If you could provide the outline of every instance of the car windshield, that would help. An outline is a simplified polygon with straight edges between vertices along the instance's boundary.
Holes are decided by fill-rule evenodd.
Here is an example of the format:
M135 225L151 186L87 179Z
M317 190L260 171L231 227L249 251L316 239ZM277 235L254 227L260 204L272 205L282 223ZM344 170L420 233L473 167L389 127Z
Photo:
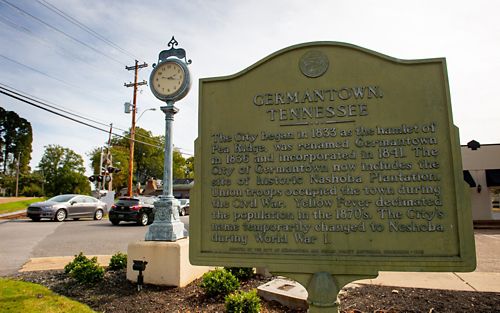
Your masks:
M60 195L56 196L47 200L47 201L54 202L66 202L70 200L70 199L74 197L74 195Z

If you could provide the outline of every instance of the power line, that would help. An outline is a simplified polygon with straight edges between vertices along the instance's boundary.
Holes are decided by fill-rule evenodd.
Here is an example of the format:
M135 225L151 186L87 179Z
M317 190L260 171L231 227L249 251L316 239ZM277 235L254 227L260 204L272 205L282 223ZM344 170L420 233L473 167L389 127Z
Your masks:
M46 106L60 111L71 115L88 121L97 124L105 126L108 126L108 124L94 120L73 112L68 111L68 109L58 107L54 104L50 105L53 104L47 101L36 97L27 93L23 93L19 90L1 83L0 82L0 89L2 89L6 90L11 93L22 97L28 98L35 102Z
M36 35L29 29L19 24L4 15L0 17L0 22L14 29L15 30L24 34L44 45L51 48L57 48L53 51L55 51L60 55L64 57L72 56L70 57L76 59L81 62L85 63L95 69L101 69L92 63L87 60L73 53L61 46L58 46ZM57 50L57 49L61 50L65 53Z
M121 47L116 44L103 36L67 13L63 11L53 4L45 0L37 0L37 2L66 20L76 26L98 39L114 48L131 57L137 59L132 53Z
M31 100L43 105L68 114L90 122L104 126L109 126L109 124L105 122L100 121L84 116L80 113L71 112L70 109L63 107L45 99L40 98L30 94L24 91L22 91L11 86L4 84L0 82L0 89L8 90L10 92L21 97L30 98ZM143 138L147 138L156 141L152 138L141 134L137 134L135 135ZM125 132L130 131L123 128L117 127L115 126L114 128L121 131Z
M15 60L6 56L0 54L0 56L11 62L35 72L55 80L68 86L78 89L81 89L78 87L70 84L51 75L32 67ZM11 20L5 17L0 16L0 22L28 35L43 43L43 41L32 33L29 29L23 26L18 24ZM89 32L95 33L95 36L99 36L102 37L101 40L108 41L110 45L116 46L119 49L123 51L127 54L134 56L124 49L103 37L82 23L57 8L57 7L45 1L50 6L54 7L54 10L60 10L61 14L65 14L69 17L65 19L73 19L77 23L81 24L81 28L87 28ZM5 0L0 0L10 6L23 13L54 30L61 32L66 35L72 39L77 41L85 45L85 44L65 33L48 24L9 2ZM140 134L136 134L140 137L147 138L151 138ZM77 56L72 56L77 58L86 63L89 63L82 59ZM118 129L125 132L128 131L124 129L116 127ZM108 125L91 120L93 122L103 125ZM74 115L73 113L65 111L66 113ZM90 119L80 116L79 117L88 120ZM39 1L38 2L46 7L48 7ZM63 111L60 108L55 108ZM45 43L49 43L46 40ZM63 50L68 51L63 48ZM141 83L137 84L140 85Z
M46 73L29 66L25 64L21 63L6 56L2 54L0 54L0 58L1 57L7 60L20 66L24 67L37 73L45 76L64 84L67 86L75 88L79 88L66 82L50 75Z
M126 65L117 59L113 57L108 55L101 51L74 37L52 25L35 16L24 10L18 7L6 0L0 0L13 8L19 12L23 13L33 19L44 25L49 28L69 38L78 43L111 60L122 65Z
M84 92L87 96L90 92L92 95L93 91L86 90L78 86L69 83L51 75L35 68L33 67L18 61L8 57L1 54L0 53L0 58L3 58L17 65L21 66L37 73L45 76L64 84L65 85L73 88L78 91ZM94 94L95 97L98 94Z
M33 106L48 112L54 114L72 121L94 129L107 133L110 132L106 129L100 128L96 126L79 120L63 114L47 108L41 105L34 103L35 102L40 102L35 99L31 99L30 97L24 95L20 95L17 93L4 87L0 87L0 93L17 100ZM134 139L135 142L146 145L158 148L163 150L163 147ZM130 140L131 138L118 134L112 133L115 136L123 138Z

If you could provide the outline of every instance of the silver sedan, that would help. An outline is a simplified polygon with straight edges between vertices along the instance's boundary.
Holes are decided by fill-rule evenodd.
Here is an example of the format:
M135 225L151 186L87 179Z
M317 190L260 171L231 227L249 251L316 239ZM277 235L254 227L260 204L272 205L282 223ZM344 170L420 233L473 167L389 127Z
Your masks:
M103 215L107 213L107 204L93 197L84 195L72 194L66 194L64 195L59 195L42 202L32 203L27 209L27 216L34 221L39 221L43 218L46 218L61 222L67 218L71 218L75 220L82 218L92 218L95 220L102 220Z

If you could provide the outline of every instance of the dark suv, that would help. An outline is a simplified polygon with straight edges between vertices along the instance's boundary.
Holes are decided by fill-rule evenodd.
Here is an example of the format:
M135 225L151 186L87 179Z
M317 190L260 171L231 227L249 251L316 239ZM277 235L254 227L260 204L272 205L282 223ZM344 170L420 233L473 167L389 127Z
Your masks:
M110 222L114 225L118 225L122 221L131 221L135 222L139 225L145 226L152 223L154 219L154 202L158 199L155 197L140 197L122 197L113 205L109 211L109 218Z

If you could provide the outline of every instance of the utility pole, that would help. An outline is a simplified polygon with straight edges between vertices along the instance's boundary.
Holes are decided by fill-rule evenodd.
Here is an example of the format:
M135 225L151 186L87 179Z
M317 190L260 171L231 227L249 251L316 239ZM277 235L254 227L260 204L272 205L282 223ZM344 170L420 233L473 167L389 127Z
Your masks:
M144 80L141 82L137 82L138 73L138 69L147 67L149 65L145 62L139 65L137 60L135 60L135 66L126 66L125 68L128 70L134 70L135 74L134 75L134 83L125 83L124 86L127 87L134 87L133 98L132 119L132 123L130 135L130 148L129 161L128 184L128 196L131 197L132 195L133 173L134 144L135 136L135 120L137 108L136 106L137 86L145 85L148 83Z
M111 122L110 127L109 136L107 146L106 165L106 170L108 167L112 167L112 157L110 147L111 149L111 140L113 125ZM108 186L108 191L112 191L113 176L110 172L109 174L110 180L109 179ZM107 170L106 171L107 174Z
M15 193L15 197L18 197L19 183L19 178L20 166L20 162L21 152L19 152L18 155L17 163L16 178L16 184Z

